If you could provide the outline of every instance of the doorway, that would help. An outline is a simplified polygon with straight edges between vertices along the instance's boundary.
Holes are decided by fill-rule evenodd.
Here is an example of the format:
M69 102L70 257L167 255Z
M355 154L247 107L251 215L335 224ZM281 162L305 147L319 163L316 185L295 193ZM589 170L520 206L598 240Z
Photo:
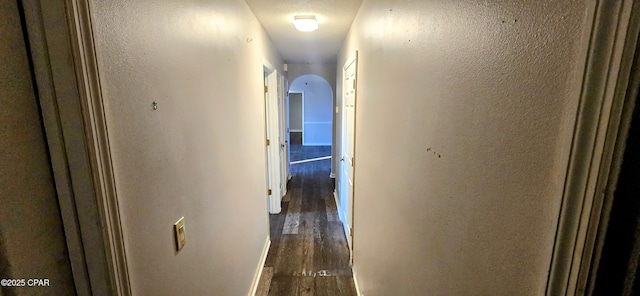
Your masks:
M618 171L611 174L615 182L609 187L614 189L609 200L605 200L605 212L598 237L598 244L601 249L596 254L590 276L587 295L640 295L640 201L637 196L640 191L639 177L640 173L640 54L636 50L630 77L623 112L619 139L622 139L616 145L617 162L614 166ZM636 49L640 44L636 32Z
M291 145L302 145L303 131L303 121L304 123L303 112L304 107L303 104L303 92L289 92L289 110L290 134L290 141Z
M636 96L635 105L624 150L624 154L613 200L606 233L604 237L602 254L599 260L599 265L594 278L592 295L633 295L640 294L640 201L638 197L640 186L638 179L640 175L640 108L636 89Z
M333 116L332 112L333 108L333 91L331 86L327 80L321 76L313 74L307 74L298 77L291 84L289 95L289 116L291 136L291 150L290 163L293 165L302 163L332 159Z

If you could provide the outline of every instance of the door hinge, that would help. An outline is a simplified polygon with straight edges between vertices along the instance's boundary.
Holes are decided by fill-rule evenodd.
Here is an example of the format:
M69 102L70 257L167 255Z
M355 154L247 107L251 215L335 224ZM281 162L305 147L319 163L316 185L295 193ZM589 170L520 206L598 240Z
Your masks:
M267 192L269 196L272 195L272 190L270 189L269 188Z
M267 93L268 91L268 86L265 85L264 88L264 92Z
M268 139L266 139L266 146L269 146L270 144L270 140Z
M355 165L355 160L353 156L351 159L351 162L353 168Z
M350 226L349 228L350 236L354 237L353 236L353 228Z

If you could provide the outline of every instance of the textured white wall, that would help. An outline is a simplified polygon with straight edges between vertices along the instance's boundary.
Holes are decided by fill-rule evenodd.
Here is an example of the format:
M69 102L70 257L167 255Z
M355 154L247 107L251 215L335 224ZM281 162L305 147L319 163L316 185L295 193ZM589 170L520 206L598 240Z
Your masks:
M0 75L0 246L0 278L49 278L51 287L29 287L13 289L0 287L0 294L11 295L74 295L74 287L60 214L47 151L44 134L32 82L18 9L16 1L1 1L0 6Z
M354 266L363 295L543 295L550 262L582 72L578 57L586 50L584 35L589 30L585 17L585 1L406 1L364 1L339 56L338 81L342 80L341 65L358 49L360 58L358 80L355 189ZM337 91L340 103L342 88L339 84Z
M263 58L281 71L283 66L281 59L245 2L238 0L212 1L199 0L177 1L168 0L142 1L91 1L93 23L117 186L133 292L137 295L247 295L268 233L264 138ZM182 251L175 253L172 226L181 216L185 217L187 243ZM154 112L151 106L154 101L158 103L158 110Z
M291 86L294 80L301 76L310 74L314 74L323 77L330 85L333 92L335 98L336 80L336 64L288 64L288 77L289 85Z
M333 91L329 83L323 77L313 74L309 74L300 76L291 82L290 91L304 93L303 116L304 133L303 134L303 144L308 145L332 145L332 126L333 116L332 112L333 104Z

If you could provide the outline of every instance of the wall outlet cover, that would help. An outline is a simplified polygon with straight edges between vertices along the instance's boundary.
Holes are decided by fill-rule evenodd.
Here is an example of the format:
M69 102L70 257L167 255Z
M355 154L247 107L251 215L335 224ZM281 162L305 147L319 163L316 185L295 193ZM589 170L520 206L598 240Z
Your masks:
M184 222L184 217L181 217L174 225L175 236L176 244L177 251L179 251L183 248L185 243L186 243L186 232Z

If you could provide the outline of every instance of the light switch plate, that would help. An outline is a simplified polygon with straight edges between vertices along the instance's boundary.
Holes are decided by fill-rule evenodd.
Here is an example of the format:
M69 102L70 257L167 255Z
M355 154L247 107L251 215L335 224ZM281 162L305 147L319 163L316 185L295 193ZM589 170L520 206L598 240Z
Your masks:
M186 242L186 234L184 222L184 217L181 217L174 225L175 235L176 245L177 251L180 251L183 247Z

